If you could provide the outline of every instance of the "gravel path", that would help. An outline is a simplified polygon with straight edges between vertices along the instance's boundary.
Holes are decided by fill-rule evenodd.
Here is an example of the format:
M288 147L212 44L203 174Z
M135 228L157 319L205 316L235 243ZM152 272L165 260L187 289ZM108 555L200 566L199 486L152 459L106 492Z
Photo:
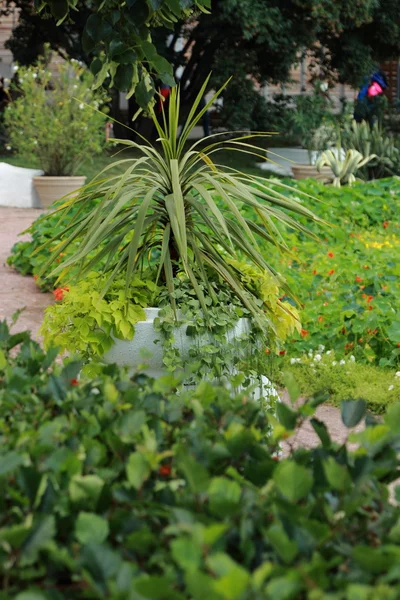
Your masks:
M28 239L28 236L18 237L19 233L27 228L42 212L37 209L16 209L0 207L0 319L11 318L12 314L19 308L27 307L14 327L15 331L27 329L31 331L35 339L39 339L38 332L43 316L43 311L52 301L52 295L41 293L35 284L32 277L20 275L6 264L6 260L14 243L19 240ZM339 409L328 405L323 405L317 408L316 417L326 424L334 440L338 442L344 442L349 432L342 424ZM312 447L318 444L318 438L309 422L305 421L292 440L294 446ZM289 401L285 397L283 401Z

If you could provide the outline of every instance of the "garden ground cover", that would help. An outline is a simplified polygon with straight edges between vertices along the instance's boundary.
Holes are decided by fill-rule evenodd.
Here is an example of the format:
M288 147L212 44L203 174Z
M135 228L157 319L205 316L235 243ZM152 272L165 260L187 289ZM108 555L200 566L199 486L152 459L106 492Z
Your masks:
M292 231L287 238L291 256L275 255L275 266L286 278L291 288L303 306L301 313L302 329L284 348L282 362L291 360L291 366L302 383L302 392L312 393L330 386L330 393L339 400L349 393L349 383L379 411L382 406L399 398L400 390L400 377L396 377L400 353L400 227L397 214L400 189L400 178L391 178L338 189L324 186L314 181L297 182L297 188L317 198L307 200L307 205L320 217L329 222L331 226L322 226L316 223L307 224L318 240Z

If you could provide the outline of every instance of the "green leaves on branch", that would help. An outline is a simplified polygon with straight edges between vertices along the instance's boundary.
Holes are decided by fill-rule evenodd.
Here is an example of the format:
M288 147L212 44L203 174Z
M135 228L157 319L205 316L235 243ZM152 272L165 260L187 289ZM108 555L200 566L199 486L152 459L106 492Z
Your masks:
M96 57L96 61L101 61L101 67L98 71L98 86L108 83L121 91L128 92L131 96L135 91L137 84L148 76L152 79L152 99L154 95L154 79L160 79L168 85L175 85L172 66L165 58L160 55L150 40L153 27L162 26L172 30L178 20L203 12L208 12L211 0L128 0L124 3L103 3L89 16L83 33L82 44L85 52ZM59 25L67 18L73 19L74 13L77 9L76 0L44 0L36 9L40 12L52 14ZM138 104L145 109L148 105L147 96L138 94ZM116 74L117 65L128 65L119 69Z

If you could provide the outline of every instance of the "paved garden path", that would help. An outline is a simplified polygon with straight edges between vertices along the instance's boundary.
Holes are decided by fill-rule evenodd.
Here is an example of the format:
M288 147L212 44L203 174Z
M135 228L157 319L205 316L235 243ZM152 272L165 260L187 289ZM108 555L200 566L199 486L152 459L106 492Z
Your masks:
M20 240L29 239L29 236L18 237L19 233L27 228L41 213L41 209L21 209L0 207L0 319L11 317L17 309L26 307L12 330L17 331L26 329L31 330L34 337L38 340L38 332L42 319L44 309L52 302L52 295L41 293L30 276L22 276L7 265L6 260L14 243Z
M44 310L52 301L52 295L41 293L35 285L32 277L20 275L6 264L6 260L14 243L27 237L18 237L19 233L28 227L41 214L39 209L16 209L0 207L0 319L11 318L12 314L19 308L27 307L14 327L15 331L26 329L30 330L35 338L39 339L38 332L42 319ZM342 424L339 410L334 407L325 405L318 407L316 417L326 423L333 438L339 442L345 441L348 431ZM312 447L318 443L318 439L311 425L307 420L296 433L293 440L294 445L299 446Z

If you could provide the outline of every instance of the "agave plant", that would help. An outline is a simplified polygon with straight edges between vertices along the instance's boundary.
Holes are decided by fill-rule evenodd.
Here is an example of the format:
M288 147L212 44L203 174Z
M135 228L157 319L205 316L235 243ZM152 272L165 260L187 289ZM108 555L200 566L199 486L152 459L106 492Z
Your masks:
M354 120L345 126L341 136L342 140L342 145L345 150L353 149L358 151L364 156L374 155L374 159L370 161L368 167L365 171L365 176L369 179L379 178L391 175L397 174L400 162L400 152L392 135L385 133L380 124L376 122L372 127L365 121L359 123Z
M347 184L350 186L356 181L355 173L369 162L374 159L376 155L372 154L364 158L361 153L352 149L347 151L343 159L341 157L341 149L339 146L336 151L330 150L323 153L316 163L316 166L318 170L325 166L330 167L333 173L333 186L340 187L342 183Z
M207 307L206 294L215 301L213 288L207 283L211 272L228 285L255 317L261 317L261 306L248 291L231 261L239 258L280 278L263 257L259 244L265 242L286 249L278 223L297 230L308 231L294 216L299 215L312 219L317 219L298 199L288 199L282 192L287 185L274 181L273 185L266 179L244 174L232 168L219 166L215 159L222 149L254 154L265 159L260 153L262 149L250 142L251 138L266 134L234 135L227 141L218 141L218 133L187 147L190 133L221 92L222 87L201 110L200 105L208 83L207 78L194 103L179 135L180 107L179 87L172 89L168 110L163 111L160 124L153 108L150 112L159 137L156 146L143 139L142 143L124 140L112 140L139 151L140 157L124 159L107 167L74 199L66 201L59 209L62 219L67 215L71 204L85 206L87 211L78 211L67 223L62 240L42 270L48 272L49 267L68 246L79 241L79 249L52 272L64 277L68 270L79 265L80 277L102 264L109 275L105 288L124 273L128 289L136 272L149 263L155 267L157 281L162 281L168 290L171 303L175 308L174 277L178 271L185 272L191 282L203 309ZM106 177L107 170L117 164L125 164L125 173ZM247 207L260 219L256 222L243 214Z

